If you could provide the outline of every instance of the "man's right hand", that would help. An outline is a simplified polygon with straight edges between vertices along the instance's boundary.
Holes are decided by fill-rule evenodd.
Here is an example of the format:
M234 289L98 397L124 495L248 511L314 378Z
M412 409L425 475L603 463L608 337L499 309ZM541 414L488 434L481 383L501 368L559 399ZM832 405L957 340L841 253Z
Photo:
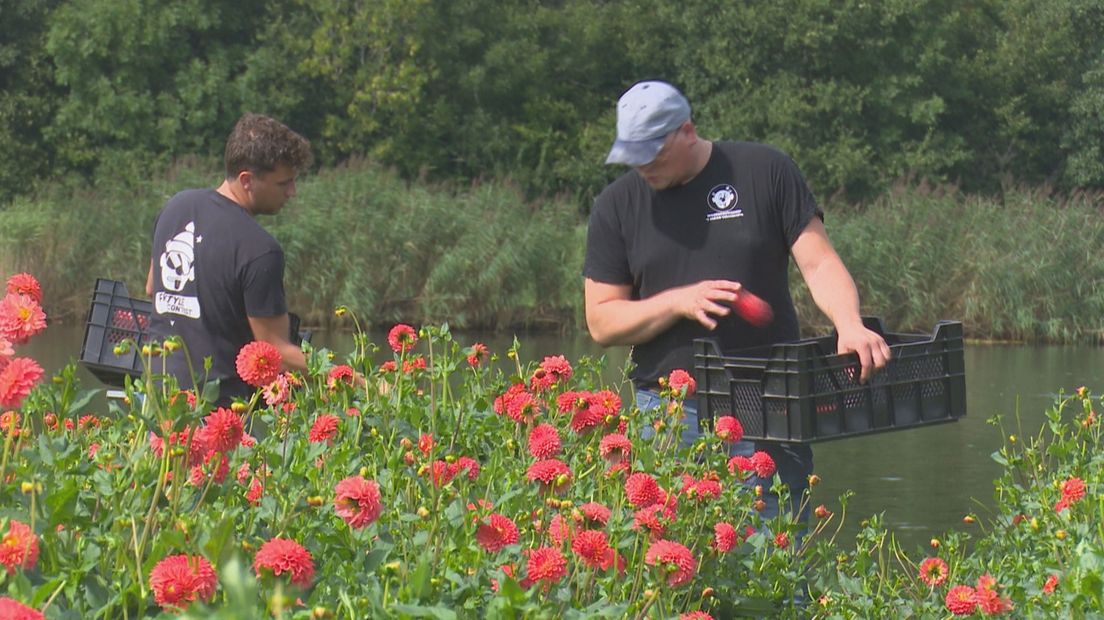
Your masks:
M675 295L676 311L681 317L696 321L708 329L713 330L717 325L717 318L731 314L733 304L739 296L742 287L740 283L726 280L708 280L669 291L665 291L662 295L670 294Z
M724 280L710 280L667 290L646 299L633 300L631 286L602 283L585 279L585 301L587 325L592 337L602 346L642 344L651 340L681 319L696 321L711 330L717 326L717 318L726 316L732 311L731 306L742 290L740 283Z

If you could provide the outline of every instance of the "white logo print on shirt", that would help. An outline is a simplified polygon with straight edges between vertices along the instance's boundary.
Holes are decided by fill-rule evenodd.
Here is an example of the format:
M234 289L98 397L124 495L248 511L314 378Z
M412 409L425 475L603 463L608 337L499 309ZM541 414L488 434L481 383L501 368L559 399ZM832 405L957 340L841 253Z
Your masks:
M739 200L739 194L733 186L728 184L716 185L709 193L708 198L708 204L713 212L707 215L707 221L713 221L717 220L743 217L743 210L735 208Z
M175 293L182 291L187 284L195 280L195 244L202 241L202 237L194 237L195 226L194 221L188 223L182 231L167 241L165 245L165 251L160 255L161 281L164 288ZM159 291L155 296L156 312L160 314L176 314L195 319L201 317L198 297L178 295Z

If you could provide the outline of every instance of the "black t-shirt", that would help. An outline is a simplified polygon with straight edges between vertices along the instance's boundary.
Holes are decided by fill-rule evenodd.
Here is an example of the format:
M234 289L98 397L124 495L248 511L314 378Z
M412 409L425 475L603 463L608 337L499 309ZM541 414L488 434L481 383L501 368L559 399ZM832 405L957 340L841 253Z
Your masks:
M721 319L712 333L695 321L683 319L649 342L634 346L631 354L636 367L631 376L638 386L651 386L675 369L693 369L693 338L716 337L724 350L758 346L800 338L799 328L789 288L788 271L790 248L814 216L824 218L796 164L785 154L769 146L743 142L714 142L711 157L703 170L687 184L657 192L634 170L611 183L597 198L590 217L583 275L596 282L633 286L633 299L646 299L668 289L711 279L724 279L740 282L743 287L766 300L774 308L774 322L758 329L733 313Z
M152 253L154 296L150 332L156 340L179 334L185 342L196 376L202 381L204 357L212 358L209 380L220 379L220 404L233 396L247 397L253 390L238 377L235 361L240 348L254 339L247 317L274 317L287 313L283 286L284 256L279 243L258 224L244 208L212 189L184 190L169 200L158 215L154 228ZM179 380L182 389L192 387L187 361L179 351L167 357L167 370Z

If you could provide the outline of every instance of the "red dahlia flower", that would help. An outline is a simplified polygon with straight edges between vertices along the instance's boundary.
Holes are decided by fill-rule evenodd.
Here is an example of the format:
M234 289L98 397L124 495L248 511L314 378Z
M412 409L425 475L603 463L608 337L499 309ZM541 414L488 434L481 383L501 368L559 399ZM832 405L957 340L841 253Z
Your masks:
M357 529L362 528L376 521L382 512L381 497L380 491L377 483L358 475L346 478L335 485L335 494L334 505L336 514L353 528Z
M39 553L39 542L37 537L27 524L12 518L8 525L8 530L0 541L0 565L6 567L8 573L13 574L18 567L29 571L36 566Z
M599 452L600 456L612 465L630 461L631 457L632 446L631 442L624 434L618 433L611 433L602 438L599 444Z
M352 385L355 374L352 368L347 365L335 365L328 373L327 385L330 389L334 389L339 384Z
M620 397L613 391L606 389L589 395L587 399L591 409L596 409L599 414L603 417L617 415L620 410L622 402Z
M741 424L735 417L729 416L721 416L716 421L714 428L716 436L727 443L738 443L743 437L743 429Z
M607 524L611 514L611 510L603 505L593 502L589 502L578 507L581 513L587 521L604 526Z
M545 423L537 426L530 432L528 440L528 449L530 454L537 459L547 459L559 454L561 447L561 441L557 429L552 425Z
M390 346L395 353L404 353L412 349L416 343L418 338L416 332L412 326L405 324L398 324L390 329L387 339Z
M540 482L542 486L542 491L550 490L557 493L566 489L570 484L572 473L569 467L559 459L549 459L536 462L530 466L527 472L527 480Z
M945 606L953 615L969 615L973 614L977 607L977 603L975 599L975 592L972 587L965 585L959 585L950 589L945 598Z
M13 358L0 372L0 407L7 409L18 409L25 398L44 375L44 370L31 358Z
M6 286L6 292L9 294L24 295L33 299L36 303L41 304L42 300L42 291L39 283L33 275L24 272L12 275L7 281Z
M5 596L0 598L0 618L7 620L44 620L44 615L35 609L28 607L13 599Z
M477 342L472 345L467 356L467 363L472 367L477 367L490 356L486 345Z
M648 506L655 503L659 500L660 490L658 483L648 474L641 472L630 474L625 483L625 489L627 498L632 505L639 508Z
M311 443L320 443L330 441L337 432L340 425L340 418L331 414L324 414L317 417L309 433L308 438Z
M542 547L529 551L527 565L527 579L534 583L543 581L547 586L557 582L565 576L567 563L559 549L552 547Z
M694 611L690 612L686 612L679 616L679 620L714 620L712 616L708 613L704 611Z
M256 554L253 566L256 573L259 578L268 572L277 577L288 572L291 577L291 583L303 587L309 586L314 574L315 569L311 555L305 548L293 540L281 538L273 538L263 544Z
M465 456L461 456L454 462L449 464L449 479L453 478L461 472L466 470L469 480L476 480L480 471L480 463L473 458Z
M155 602L167 611L172 611L187 608L189 604L197 600L209 600L215 593L217 586L217 576L211 564L202 556L175 555L164 558L155 565L151 571L149 579L149 585L154 594Z
M697 565L689 549L680 543L666 540L659 540L651 544L646 552L645 561L646 565L662 567L667 575L667 584L673 587L682 585L689 582L693 577L696 571Z
M1050 574L1047 578L1041 590L1046 594L1052 594L1055 590L1058 584L1059 579L1057 574Z
M1084 498L1086 491L1085 484L1083 480L1077 477L1072 477L1062 483L1061 488L1062 498L1066 500L1071 504Z
M756 451L751 458L751 464L755 471L756 475L762 478L769 478L774 475L776 468L774 460L768 453L761 451Z
M694 394L696 390L696 380L686 371L682 369L674 369L667 378L669 389L677 396L684 398L688 398Z
M575 528L570 521L564 518L561 514L557 513L551 518L547 532L550 539L557 547L567 544L571 544L575 535Z
M714 529L715 534L714 538L713 545L719 552L726 553L736 546L740 539L734 527L730 524L726 522L720 522L715 524Z
M1012 610L1012 605L1009 599L1000 597L996 590L997 586L997 580L988 574L983 574L978 580L975 591L974 597L980 611L985 615L997 615Z
M508 545L516 544L519 539L519 531L517 525L507 516L497 513L487 516L487 520L479 525L476 532L476 540L485 550L491 553L496 553Z
M257 388L262 387L276 380L280 373L282 362L281 356L277 348L270 343L263 341L252 341L241 348L236 359L236 368L239 375L247 384Z
M28 295L8 293L0 302L0 336L14 345L23 344L46 327L46 317L38 303Z
M565 391L557 397L557 408L560 414L565 414L572 413L589 408L591 393L584 391Z
M231 451L240 444L244 433L244 425L241 417L229 409L220 407L206 416L203 434L207 449L212 451L225 453Z
M929 586L934 588L945 582L948 576L949 571L948 566L945 561L940 558L934 557L929 557L922 561L919 566L919 576L922 581Z
M610 550L606 533L599 530L583 530L575 536L571 546L573 552L581 558L590 568L602 568L608 566L609 554Z

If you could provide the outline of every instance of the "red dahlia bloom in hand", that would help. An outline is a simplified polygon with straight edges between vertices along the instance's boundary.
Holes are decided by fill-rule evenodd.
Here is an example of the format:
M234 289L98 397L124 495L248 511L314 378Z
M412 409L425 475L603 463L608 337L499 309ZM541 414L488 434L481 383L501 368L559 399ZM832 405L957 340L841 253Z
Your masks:
M239 445L244 433L244 426L242 418L231 410L220 407L205 417L204 439L209 450L225 453L231 451Z
M203 556L174 555L165 558L158 562L150 572L149 584L157 604L167 611L184 609L197 600L209 600L215 593L217 586L217 576L211 564Z
M37 537L27 524L12 518L8 525L8 529L0 540L0 564L6 567L8 573L13 574L18 567L29 571L36 566L39 553L39 542Z
M27 295L8 293L0 302L0 336L14 345L23 344L46 327L46 316L37 302L31 297Z
M314 574L315 570L311 554L298 543L292 540L277 537L265 542L257 552L253 566L258 578L270 573L277 577L286 573L290 575L292 584L302 587L309 586Z
M601 569L608 566L610 548L606 533L598 530L585 530L578 533L572 542L572 551L577 555L590 567Z
M396 324L389 332L387 339L390 346L395 353L404 353L412 349L416 343L418 338L416 332L412 326L405 324Z
M627 498L632 505L639 508L650 506L658 501L660 496L660 489L658 484L654 478L647 474L642 472L639 472L629 475L625 483L625 489Z
M659 540L651 544L646 552L645 561L646 565L662 567L667 576L667 584L673 587L682 585L689 582L693 577L696 571L697 565L689 549L680 543L666 540Z
M357 529L362 528L376 521L382 512L381 496L378 485L375 481L368 480L359 475L346 478L335 485L335 494L334 505L336 514L353 528Z
M252 341L241 348L236 359L236 369L242 380L253 387L260 388L276 380L280 373L282 364L282 358L277 348L270 343L263 341Z
M724 441L728 443L738 443L743 437L743 429L741 424L735 417L729 416L721 416L716 421L714 429L717 436Z
M517 525L507 516L497 513L493 513L487 517L485 522L480 523L476 532L476 540L487 552L496 553L508 545L516 544L519 539L519 531Z
M694 394L696 390L696 380L686 371L682 369L675 369L670 374L667 380L669 388L675 395L684 398L688 398Z
M340 418L331 414L318 415L309 432L308 438L311 443L320 443L332 440L333 436L337 433L340 423Z
M0 371L0 407L7 409L18 409L25 398L44 375L44 371L32 358L13 358Z
M527 578L532 583L544 582L546 586L556 583L566 575L567 562L559 549L552 547L542 547L528 551Z
M766 301L747 290L741 290L732 305L737 314L746 321L756 327L764 327L770 324L773 320L773 311L770 305Z
M938 586L945 582L948 576L949 571L948 566L945 561L940 558L934 557L929 557L922 561L919 567L919 574L921 581L933 588Z
M527 480L539 482L542 487L542 491L550 491L558 493L564 490L571 484L572 473L569 467L559 459L549 459L536 462L527 469Z
M969 615L973 614L977 607L977 603L975 599L975 592L972 587L965 585L959 585L950 589L945 598L945 606L953 615Z
M561 441L557 430L554 426L545 423L534 427L530 433L528 439L528 449L530 454L537 459L547 459L559 454L561 447Z
M0 597L0 618L7 620L43 620L44 616L41 612L25 605L9 597Z
M33 275L24 272L12 275L6 282L6 290L7 294L25 295L33 299L36 303L41 304L42 300L42 291L39 283Z

